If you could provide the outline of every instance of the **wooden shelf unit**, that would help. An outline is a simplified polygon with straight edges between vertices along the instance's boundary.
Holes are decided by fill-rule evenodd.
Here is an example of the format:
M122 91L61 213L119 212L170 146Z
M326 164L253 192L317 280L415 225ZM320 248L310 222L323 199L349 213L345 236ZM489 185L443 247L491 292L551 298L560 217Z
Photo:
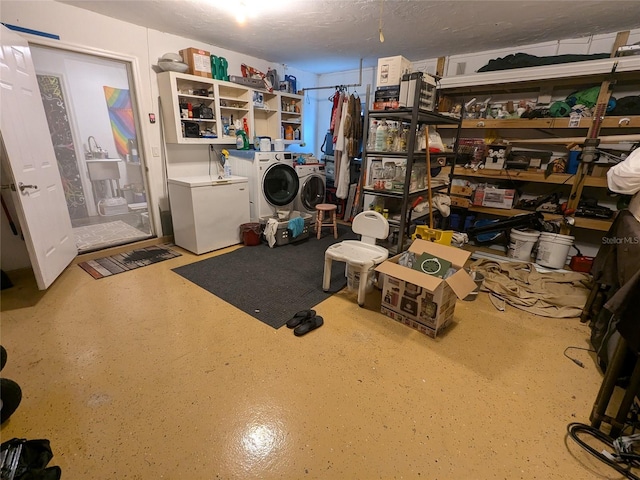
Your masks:
M551 97L551 103L557 100L564 100L570 93L599 85L601 92L598 102L605 105L609 98L603 99L603 93L609 92L610 85L614 85L613 92L616 97L640 94L640 56L623 57L536 67L521 68L450 77L441 79L439 93L442 99L451 99L442 103L464 104L475 97L480 104L485 99L491 97L493 103L515 102L532 98ZM504 119L488 118L464 118L461 123L462 137L480 138L488 136L492 138L498 137L523 149L567 151L568 146L576 143L580 144L593 132L603 137L602 145L610 145L614 142L632 142L640 133L640 115L609 115L603 114L599 131L594 117L584 117L574 126L569 118L508 118ZM584 176L586 169L579 171L580 175L552 174L546 178L543 172L523 170L496 170L484 169L475 171L456 166L453 172L454 177L501 181L524 182L569 186L571 201L577 205L582 195L582 187L607 189L607 177ZM575 217L574 228L601 231L607 231L613 220L593 218ZM530 212L526 210L492 208L471 206L468 210L476 213L504 217ZM547 220L558 220L562 215L543 213ZM451 127L439 126L443 134L452 135ZM624 33L620 33L615 42L624 41ZM580 183L575 182L578 176L585 179Z

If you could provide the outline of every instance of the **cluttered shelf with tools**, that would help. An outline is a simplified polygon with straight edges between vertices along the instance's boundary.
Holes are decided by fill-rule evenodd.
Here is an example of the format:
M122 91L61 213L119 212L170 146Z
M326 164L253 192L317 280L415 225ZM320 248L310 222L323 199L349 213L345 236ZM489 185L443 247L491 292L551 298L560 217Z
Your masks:
M612 223L612 220L581 217L575 217L575 227L579 228L602 231L608 231ZM503 209L478 206L470 206L468 211L479 213L489 214L499 216L511 217L515 215L530 213L532 212L528 210L518 209ZM558 220L562 218L563 214L555 214L543 212L546 221Z

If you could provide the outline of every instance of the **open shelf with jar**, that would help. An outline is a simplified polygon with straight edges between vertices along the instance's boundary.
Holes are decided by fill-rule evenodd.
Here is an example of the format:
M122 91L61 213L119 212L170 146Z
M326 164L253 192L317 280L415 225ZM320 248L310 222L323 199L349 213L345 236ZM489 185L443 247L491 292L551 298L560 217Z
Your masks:
M303 96L283 92L279 92L280 104L280 132L286 144L301 143L303 136L302 128L303 120Z
M234 83L174 72L162 72L157 76L162 108L165 139L167 143L188 144L235 144L236 138L232 128L230 134L229 127L232 120L248 131L247 136L251 139L256 136L264 136L272 139L285 138L285 132L289 137L284 144L302 143L303 114L302 102L303 96L275 91L256 90Z
M280 134L279 111L280 100L277 93L264 92L255 90L253 93L253 107L254 129L254 135L260 137L270 137L272 141L277 138L281 138Z
M251 114L252 92L249 88L243 87L233 83L227 82L217 81L216 85L218 92L219 117L221 120L221 127L220 138L225 143L236 143L236 138L235 131L250 128ZM245 132L249 136L252 132ZM230 128L231 123L235 125Z
M175 72L164 72L158 75L158 82L162 106L166 142L171 143L197 143L210 142L218 138L220 125L218 121L217 110L217 99L214 84L210 79L187 74L179 74ZM203 133L208 136L203 139L202 134Z

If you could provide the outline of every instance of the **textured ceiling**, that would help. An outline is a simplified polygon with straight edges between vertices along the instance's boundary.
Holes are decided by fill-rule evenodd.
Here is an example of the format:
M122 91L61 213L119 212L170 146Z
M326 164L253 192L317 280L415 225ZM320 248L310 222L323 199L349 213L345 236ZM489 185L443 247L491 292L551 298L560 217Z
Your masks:
M257 15L240 26L229 9L237 13L243 4L254 0L153 0L107 1L79 0L62 2L135 24L196 40L215 46L318 74L356 69L362 57L364 66L375 66L378 57L402 55L412 61L568 38L573 38L637 28L640 11L640 1L506 0L502 1L365 0L263 0L250 9ZM384 43L379 40L381 6Z

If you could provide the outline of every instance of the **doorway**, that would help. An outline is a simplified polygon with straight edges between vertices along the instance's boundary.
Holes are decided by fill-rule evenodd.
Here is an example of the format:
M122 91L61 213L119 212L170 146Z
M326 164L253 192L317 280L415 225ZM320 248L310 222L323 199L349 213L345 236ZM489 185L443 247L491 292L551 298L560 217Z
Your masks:
M86 253L149 238L154 234L148 211L147 189L139 140L139 125L130 66L129 62L45 46L30 44L31 51L39 88L59 169L66 202L76 243L79 253Z

